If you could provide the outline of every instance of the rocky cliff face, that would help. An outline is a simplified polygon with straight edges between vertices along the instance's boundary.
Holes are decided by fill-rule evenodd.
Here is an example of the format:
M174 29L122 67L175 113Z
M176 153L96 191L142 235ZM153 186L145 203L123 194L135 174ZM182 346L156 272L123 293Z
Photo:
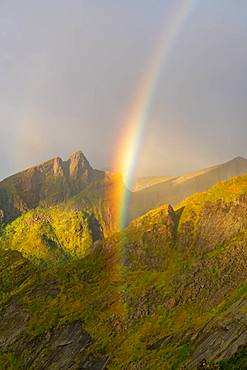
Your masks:
M66 162L59 158L55 158L40 165L34 167L8 178L0 183L0 217L2 222L7 222L28 210L36 207L40 205L47 207L56 204L69 198L77 194L95 180L99 180L104 178L104 173L93 169L81 151L73 154Z
M246 297L238 301L222 314L222 318L214 318L207 323L205 327L200 330L194 339L195 350L189 363L187 366L188 369L192 369L199 364L206 358L212 361L219 361L232 358L238 351L246 346L247 342L247 332L246 328L247 322L247 315L246 310L247 304Z
M1 300L0 311L1 316L0 323L0 367L3 369L11 368L16 369L44 369L65 370L70 368L77 369L92 369L99 370L104 368L108 359L100 355L95 357L91 349L93 345L93 340L86 330L83 321L78 317L71 320L62 315L65 320L58 327L55 323L58 319L59 314L54 311L50 317L48 305L46 308L46 314L40 311L43 323L37 321L33 315L35 310L35 305L43 306L42 302L46 301L52 304L59 301L61 297L61 287L58 271L53 275L49 273L44 275L39 267L34 265L29 261L23 258L21 254L15 251L3 251L0 247L0 266L6 268L5 272L1 271L1 285L0 296ZM11 282L8 273L13 273ZM14 292L18 293L13 295L9 292ZM42 283L42 275L45 279ZM53 322L52 326L50 318ZM66 268L64 271L66 275Z

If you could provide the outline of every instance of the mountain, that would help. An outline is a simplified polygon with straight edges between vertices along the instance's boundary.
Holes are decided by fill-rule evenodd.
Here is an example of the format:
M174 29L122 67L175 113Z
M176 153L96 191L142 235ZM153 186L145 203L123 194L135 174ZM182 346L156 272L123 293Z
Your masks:
M78 151L72 155L66 162L60 158L56 158L12 176L0 182L0 225L7 224L23 214L38 207L45 209L59 205L60 211L65 215L66 211L82 212L82 218L88 218L95 219L105 236L114 230L116 230L115 217L118 193L123 186L122 180L121 176L115 173L105 172L93 169L82 152Z
M136 192L160 183L163 183L174 178L171 176L148 176L146 177L141 177L136 179L133 185L130 190L134 192Z
M0 182L0 212L2 222L8 222L23 213L38 206L50 206L65 200L78 193L83 189L94 181L104 179L105 173L92 168L86 158L80 150L71 156L66 162L58 157L10 177Z
M20 251L25 256L33 260L40 260L48 262L65 260L75 257L82 257L90 253L94 246L94 244L112 234L117 229L116 220L114 214L116 207L118 195L115 193L117 183L121 184L121 179L118 175L110 174L105 174L104 181L95 181L90 185L76 195L63 202L61 202L54 206L46 207L39 206L26 212L5 226L2 233L2 241L8 248Z
M2 240L8 248L20 251L23 255L33 260L39 260L50 262L64 261L70 258L86 256L90 252L94 244L111 234L117 228L115 215L119 190L123 187L121 176L114 173L99 171L92 168L82 152L76 152L66 161L56 158L8 178L0 183L0 205L2 217L2 225L6 225Z
M158 369L242 369L247 357L246 315L247 309L247 216L247 175L221 182L205 192L195 194L174 207L168 204L152 210L132 222L126 229L94 242L87 253L72 253L79 237L84 238L84 229L88 238L90 227L86 215L84 220L89 227L80 229L81 214L77 215L80 223L72 223L62 212L74 212L74 198L69 199L70 205L54 206L45 211L40 208L29 212L2 228L0 242L0 361L3 368L30 369ZM60 248L61 254L49 254L47 263L46 256L33 258L31 251L25 249L29 235L34 235L34 240L38 239L41 230L51 240L57 243L57 247L50 241L46 241L50 248Z
M143 214L149 210L160 206L165 203L169 203L174 206L187 197L197 192L205 191L217 183L231 178L231 177L244 175L247 171L247 159L238 157L223 164L204 169L194 173L179 177L170 178L151 186L146 187L140 191L134 192L131 196L129 219L131 220Z
M0 224L6 224L22 214L39 206L45 208L65 203L74 209L81 211L93 212L103 228L107 236L117 228L114 222L118 199L117 194L124 186L120 175L112 172L106 172L93 169L82 152L78 151L65 161L58 157L39 165L12 176L0 182ZM218 182L247 173L247 159L238 157L230 161L220 165L201 170L195 173L179 177L148 177L139 179L130 193L129 221L149 211L166 203L175 205L193 193L206 190Z

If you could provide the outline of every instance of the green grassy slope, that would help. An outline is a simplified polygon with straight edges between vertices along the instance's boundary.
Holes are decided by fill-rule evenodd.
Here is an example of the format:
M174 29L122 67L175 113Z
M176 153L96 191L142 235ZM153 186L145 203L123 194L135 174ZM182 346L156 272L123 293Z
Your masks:
M246 333L247 307L247 247L247 175L219 184L205 193L199 193L187 199L175 209L167 205L158 208L133 221L127 229L95 244L91 252L79 254L72 252L75 241L83 239L83 232L75 233L79 224L75 223L73 203L65 209L53 208L47 211L40 209L27 214L2 230L0 253L0 311L3 318L0 322L0 362L3 368L25 368L36 369L39 363L44 368L59 369L63 368L84 369L179 369L184 366L189 369L195 368L205 359L219 363L226 368L234 361L244 361L244 355L241 351L241 360L232 357L247 341ZM5 248L9 246L23 251L27 242L32 243L28 238L30 234L23 225L24 219L33 232L33 243L39 242L40 231L44 231L51 240L59 240L59 247L63 252L62 256L50 254L48 258L59 260L57 264L37 263L25 258L18 252ZM64 252L72 254L80 257L64 258ZM37 215L45 215L41 221L36 220ZM67 222L72 235L66 234ZM45 217L49 217L49 228ZM226 340L220 340L225 335Z
M94 241L103 237L100 227L92 215L85 212L73 211L65 211L59 206L47 209L39 208L28 212L5 227L0 240L7 248L17 250L23 253L23 255L33 260L54 261L71 257L83 257L91 251Z

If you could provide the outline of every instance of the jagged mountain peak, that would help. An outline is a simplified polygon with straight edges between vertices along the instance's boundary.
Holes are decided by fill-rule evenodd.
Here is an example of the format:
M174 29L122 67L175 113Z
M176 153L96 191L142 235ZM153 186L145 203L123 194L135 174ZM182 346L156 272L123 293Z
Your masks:
M93 171L93 170L89 162L81 150L77 151L70 156L67 162L67 163L69 167L69 175L72 177L80 177L83 173L85 170L90 172Z
M69 156L69 158L65 160L58 156L53 158L31 167L15 174L3 180L2 182L8 181L14 177L27 176L34 173L38 171L44 175L63 175L61 176L72 175L79 172L84 169L93 170L89 162L84 154L80 149ZM69 170L67 174L66 167L67 166Z
M88 161L87 160L83 152L81 151L83 150L78 150L74 152L69 156L69 160L84 160Z
M247 163L247 159L241 156L236 156L238 157L235 157L231 160L226 163Z
M37 207L38 205L47 206L51 206L67 199L77 194L94 181L102 177L102 172L93 169L82 151L76 151L66 160L56 157L33 167L16 174L0 182L0 209L3 215L2 219L5 223L15 218L27 210Z

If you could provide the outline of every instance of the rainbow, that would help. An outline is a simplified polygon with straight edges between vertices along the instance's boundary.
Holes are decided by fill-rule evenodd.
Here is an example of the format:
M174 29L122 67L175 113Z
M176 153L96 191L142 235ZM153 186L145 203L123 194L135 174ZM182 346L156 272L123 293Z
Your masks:
M186 20L191 12L195 0L179 0L179 4L176 8L170 24L166 25L165 29L158 44L151 62L144 75L137 89L137 93L130 110L125 124L123 125L124 129L121 136L120 144L118 148L117 161L116 168L122 173L125 186L119 193L118 207L117 224L121 230L126 224L129 201L129 191L125 187L130 188L133 182L141 142L143 133L147 124L147 121L155 92L162 72L167 61L173 46Z

